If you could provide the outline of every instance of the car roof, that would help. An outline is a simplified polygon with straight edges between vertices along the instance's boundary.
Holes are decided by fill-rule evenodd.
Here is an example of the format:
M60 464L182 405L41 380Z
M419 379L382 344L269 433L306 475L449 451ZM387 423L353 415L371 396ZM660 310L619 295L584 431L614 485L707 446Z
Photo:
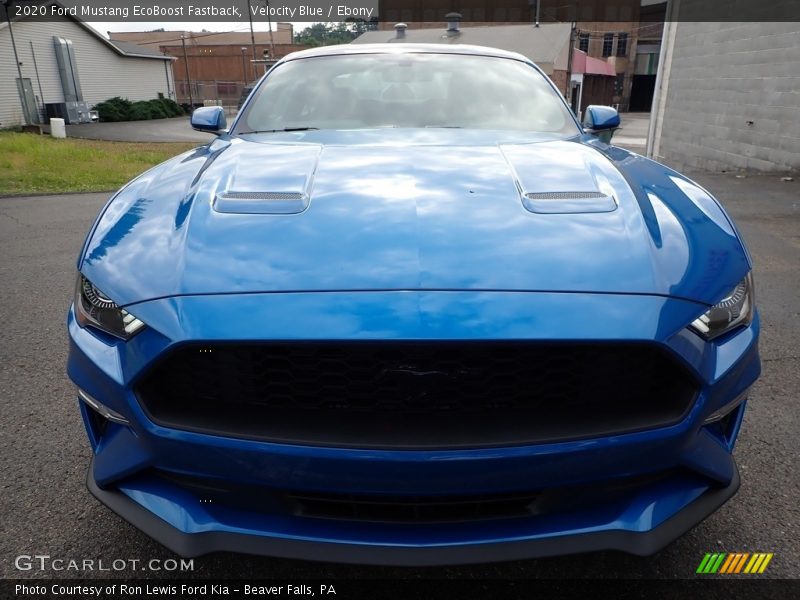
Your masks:
M283 58L280 62L292 60L325 56L386 53L397 54L426 53L449 54L462 54L478 56L486 56L506 58L523 61L527 63L532 61L520 54L496 48L481 46L461 44L389 43L381 44L345 44L317 47L292 53Z

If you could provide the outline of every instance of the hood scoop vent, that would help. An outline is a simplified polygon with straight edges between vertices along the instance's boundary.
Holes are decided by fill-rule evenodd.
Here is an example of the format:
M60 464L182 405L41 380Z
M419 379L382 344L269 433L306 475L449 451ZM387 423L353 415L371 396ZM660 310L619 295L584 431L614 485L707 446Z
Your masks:
M213 209L220 213L276 215L288 215L302 213L309 207L314 176L322 149L320 145L262 144L235 140L241 151L225 152L213 167L218 179L213 202Z
M227 191L216 194L213 207L218 212L240 214L295 214L303 212L308 206L310 200L307 194L299 192L270 191L245 192L241 191Z
M520 194L520 199L525 209L532 213L543 214L571 214L608 213L616 210L615 188L610 184L604 171L608 167L590 152L578 151L579 145L569 142L555 142L547 144L510 144L501 146L502 153L511 170Z
M531 212L542 214L568 214L613 212L617 206L614 196L594 191L574 191L570 192L532 192L523 194L523 206Z

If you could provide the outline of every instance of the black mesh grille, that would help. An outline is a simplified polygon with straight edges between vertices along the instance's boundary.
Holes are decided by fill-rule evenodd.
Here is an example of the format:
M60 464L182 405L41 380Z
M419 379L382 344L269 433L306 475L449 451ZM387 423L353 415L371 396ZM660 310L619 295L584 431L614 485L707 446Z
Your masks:
M527 198L535 200L541 199L544 200L561 200L606 198L606 194L599 192L583 192L550 192L528 193L525 194Z
M262 513L344 521L361 521L391 523L444 523L523 518L540 515L561 514L583 510L588 506L596 510L608 503L615 503L631 497L647 486L660 483L681 473L677 469L583 485L487 494L421 496L388 494L351 494L276 489L219 480L212 480L161 471L153 471L158 478L178 486L203 501L218 507L225 507Z
M281 442L356 447L427 448L496 446L582 438L651 428L674 423L684 415L694 400L697 390L690 376L656 346L641 344L587 344L492 342L286 342L241 345L182 346L159 363L137 387L139 398L152 419L164 426Z
M220 199L266 200L300 200L304 198L304 194L297 192L268 192L227 192L219 194Z
M292 493L287 496L294 503L296 515L318 518L380 522L453 522L523 517L531 515L531 508L538 498L538 494L524 493L500 495L428 497L373 497L346 495Z

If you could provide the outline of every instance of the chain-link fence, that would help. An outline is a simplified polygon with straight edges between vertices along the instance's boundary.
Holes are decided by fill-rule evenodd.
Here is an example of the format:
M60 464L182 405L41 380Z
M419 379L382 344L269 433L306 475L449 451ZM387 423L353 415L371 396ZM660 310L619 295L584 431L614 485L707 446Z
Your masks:
M191 86L184 80L177 80L176 85L177 102L182 105L207 106L222 106L229 112L236 112L240 97L245 86L242 81L191 81Z

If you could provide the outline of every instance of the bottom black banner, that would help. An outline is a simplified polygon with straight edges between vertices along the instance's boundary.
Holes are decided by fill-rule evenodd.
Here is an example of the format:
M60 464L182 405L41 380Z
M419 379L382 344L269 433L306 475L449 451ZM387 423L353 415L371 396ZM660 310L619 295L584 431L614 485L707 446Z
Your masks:
M7 579L0 581L0 599L23 598L70 600L150 598L160 597L178 600L203 599L305 598L346 600L365 598L377 600L386 598L421 599L445 598L450 599L496 598L511 599L620 598L700 598L704 600L716 598L737 598L777 600L800 597L800 580L750 580L721 578L697 580L568 580L409 579L397 580L253 580L160 580L67 579L61 580Z

